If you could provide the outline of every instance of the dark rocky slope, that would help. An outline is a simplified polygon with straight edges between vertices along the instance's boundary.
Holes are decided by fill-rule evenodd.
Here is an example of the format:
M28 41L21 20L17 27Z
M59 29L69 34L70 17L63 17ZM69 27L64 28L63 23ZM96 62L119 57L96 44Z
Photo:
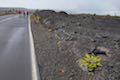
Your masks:
M40 74L42 80L119 80L120 78L120 19L112 18L101 18L95 15L86 14L74 15L70 15L62 11L63 12L57 12L49 10L44 10L42 11L36 11L35 14L41 17L40 23L36 23L32 22L32 28L35 44L35 48L38 64L39 64ZM82 70L81 69L78 65L77 60L84 56L87 53L91 52L95 47L96 46L101 47L109 50L109 52L105 55L99 55L102 59L102 64L103 66L95 70L94 75L90 75L86 72Z

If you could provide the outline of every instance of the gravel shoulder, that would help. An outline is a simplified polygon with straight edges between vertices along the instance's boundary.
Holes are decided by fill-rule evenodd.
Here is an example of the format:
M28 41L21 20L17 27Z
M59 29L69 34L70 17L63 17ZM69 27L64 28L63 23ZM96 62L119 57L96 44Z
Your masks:
M78 72L80 71L78 66L76 66L76 62L75 57L73 53L69 52L63 53L65 52L59 52L58 44L58 40L55 37L54 33L50 32L46 29L45 30L44 25L40 24L39 23L39 28L38 25L34 24L33 23L34 27L32 27L33 33L34 35L35 49L36 54L40 70L40 74L42 74L39 76L42 76L42 80L68 80L72 76L76 77L74 76L79 76L80 78L80 75L74 75L76 74L80 73Z

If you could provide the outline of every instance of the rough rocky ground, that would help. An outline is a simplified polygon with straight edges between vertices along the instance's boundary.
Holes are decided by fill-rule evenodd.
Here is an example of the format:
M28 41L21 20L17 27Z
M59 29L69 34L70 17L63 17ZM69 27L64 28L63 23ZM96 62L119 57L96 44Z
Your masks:
M120 80L120 19L107 18L101 19L103 18L99 18L95 15L86 14L74 15L68 15L67 13L63 12L57 13L54 11L48 10L44 10L46 11L36 11L35 15L37 15L41 17L40 22L38 23L32 22L32 30L35 43L35 48L37 59L39 65L39 69L41 78L41 80ZM99 55L102 59L102 64L103 66L95 70L94 75L90 75L86 72L81 69L78 65L77 60L84 56L87 53L91 52L95 47L96 46L101 47L109 50L109 54L108 52L107 55Z

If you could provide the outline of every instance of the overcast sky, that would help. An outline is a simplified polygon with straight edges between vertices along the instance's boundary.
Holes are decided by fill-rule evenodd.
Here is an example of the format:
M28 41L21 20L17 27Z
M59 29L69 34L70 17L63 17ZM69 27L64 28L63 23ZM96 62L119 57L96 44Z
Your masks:
M120 0L0 0L0 7L22 7L36 9L50 9L61 10L65 10L69 12L76 13L91 13L106 14L110 14L114 15L115 14L120 15Z

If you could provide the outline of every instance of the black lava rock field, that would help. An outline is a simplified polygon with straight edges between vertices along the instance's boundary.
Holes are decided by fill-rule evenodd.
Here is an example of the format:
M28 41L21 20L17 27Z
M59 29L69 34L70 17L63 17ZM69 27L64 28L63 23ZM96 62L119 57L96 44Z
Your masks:
M112 16L108 15L104 16L100 16L95 14L69 14L63 11L59 12L57 12L50 10L44 10L38 11L38 10L33 14L40 17L39 23L32 21L32 30L34 39L35 49L37 60L39 67L39 69L41 80L120 80L120 17L118 16ZM104 50L106 54L106 55L99 54L99 55L102 59L102 66L97 68L94 72L95 73L91 74L85 71L80 68L77 62L80 59L86 54L91 52L97 47L98 47Z

